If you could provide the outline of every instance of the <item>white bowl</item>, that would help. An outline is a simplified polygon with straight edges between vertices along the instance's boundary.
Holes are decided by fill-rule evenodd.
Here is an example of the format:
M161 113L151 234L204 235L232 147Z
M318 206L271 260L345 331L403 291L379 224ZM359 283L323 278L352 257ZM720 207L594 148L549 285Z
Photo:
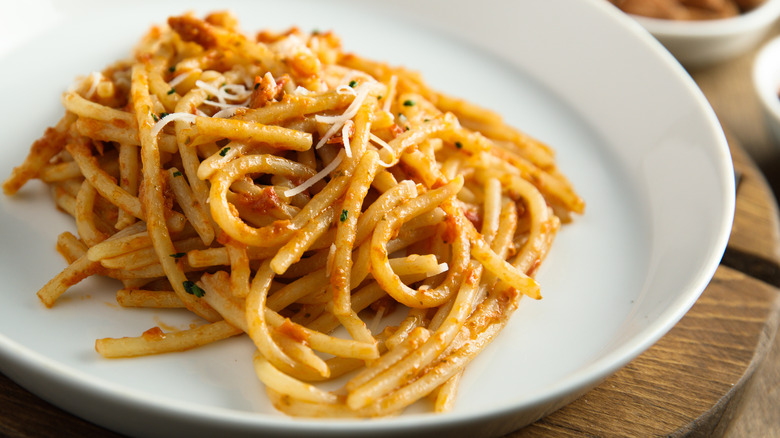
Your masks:
M731 59L744 53L756 46L767 34L780 15L780 0L767 0L764 4L753 10L732 18L695 21L685 21L661 19L630 15L637 21L660 42L687 68L705 67Z
M762 108L768 126L776 144L780 144L780 97L778 93L780 92L780 37L776 37L765 44L759 51L754 60L753 67L753 84Z

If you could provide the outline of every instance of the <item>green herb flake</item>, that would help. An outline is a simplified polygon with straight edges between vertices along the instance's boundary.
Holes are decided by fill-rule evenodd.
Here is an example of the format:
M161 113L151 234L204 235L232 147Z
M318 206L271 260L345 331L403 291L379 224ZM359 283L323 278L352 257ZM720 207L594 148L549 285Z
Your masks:
M377 98L377 100L381 100L383 97L382 95L378 95Z
M170 255L170 257L175 258L173 259L178 259L185 256L187 254L183 252L179 252L181 253L175 253Z
M159 121L159 117L156 114L152 113L151 114L151 115L155 123Z
M177 66L173 65L168 68L168 71L172 73L175 72L176 68L176 67Z
M463 145L460 141L456 141L455 144L456 148L460 149L464 146Z
M192 281L186 280L182 284L186 292L199 298L203 297L205 295L205 291L197 285Z
M185 141L185 145L188 145L192 143L192 138L188 136L189 137L186 137Z
M179 171L175 171L173 174L174 177L178 177L182 176L182 173Z
M348 211L349 210L343 209L340 216L340 220L341 222L345 222L347 219L348 215Z
M354 88L357 86L357 81L355 80L351 80L349 83L349 87Z
M160 112L160 119L164 118L170 114L166 112L162 112L161 114Z
M225 157L226 155L230 149L230 147L226 147L221 150L220 150L219 154L220 156Z
M256 82L254 85L254 90L257 90L259 88L260 84L260 82Z
M415 102L412 100L405 100L403 103L404 106L410 107L415 105Z
M175 93L176 92L175 88L171 88L167 93L167 95L171 95Z

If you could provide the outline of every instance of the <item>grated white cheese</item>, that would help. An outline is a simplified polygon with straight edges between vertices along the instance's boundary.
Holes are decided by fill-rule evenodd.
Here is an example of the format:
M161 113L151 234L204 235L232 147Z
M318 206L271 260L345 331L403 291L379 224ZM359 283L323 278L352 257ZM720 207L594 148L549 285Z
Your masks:
M345 152L347 157L351 158L352 154L350 142L349 137L349 132L350 128L355 124L350 120L343 124L342 133L342 139Z
M342 115L334 116L328 116L316 115L315 120L321 123L332 124L331 128L326 133L320 140L315 147L315 149L319 149L334 135L340 130L347 121L353 119L373 87L373 84L362 84L357 88L355 97L352 102Z
M242 99L246 99L252 93L242 84L226 84L219 88L219 89L224 91L224 93L227 98L234 98L235 100Z
M99 84L103 77L102 73L98 72L93 72L87 77L90 81L90 85L89 89L85 93L84 98L89 99L93 96L97 89L98 84Z
M304 87L299 85L300 86L297 86L293 93L293 94L298 95L311 95L312 93L311 91Z
M219 111L212 116L212 118L229 118L234 116L241 107L239 106L231 106L233 107L228 107Z
M185 72L178 75L172 79L169 83L170 87L174 88L180 84L195 72L194 70L186 72Z
M339 123L343 123L353 118L357 113L360 108L373 87L373 84L362 84L354 91L356 92L355 97L347 109L343 114L336 116L328 116L316 115L315 118L318 122L334 124Z
M271 72L269 71L268 73L267 71L263 78L264 80L268 81L271 86L271 87L275 89L277 87L277 83Z
M156 122L151 131L152 136L156 137L163 128L165 126L169 123L173 121L180 120L186 121L190 123L195 123L197 116L193 114L189 113L179 112L173 112L175 113L170 113Z
M241 84L228 84L218 87L213 86L203 81L199 80L196 82L196 86L217 98L219 104L227 104L228 100L236 101L245 100L251 96L251 92L247 90L245 86ZM204 101L204 103L209 103L214 104L214 102L208 101Z
M208 100L204 100L203 103L204 104L224 109L227 108L231 108L246 107L249 102L247 101L235 104L217 102Z
M338 155L331 162L315 175L296 187L285 191L284 194L287 197L292 197L305 191L319 181L324 179L328 175L343 161L344 156L344 152L340 151Z
M395 158L395 152L391 146L386 142L374 134L372 132L370 135L370 140L381 147L389 152L392 159L390 163L386 163L380 160L379 163L381 166L386 168L393 166L392 162Z
M326 132L322 137L315 147L315 149L318 149L325 145L330 138L338 132L342 125L338 124L333 124Z
M356 90L348 85L341 85L336 88L336 92L339 94L350 94L354 96L356 95Z
M218 99L219 103L226 104L226 100L219 88L213 86L203 81L199 80L196 82L196 86L201 89L205 91Z

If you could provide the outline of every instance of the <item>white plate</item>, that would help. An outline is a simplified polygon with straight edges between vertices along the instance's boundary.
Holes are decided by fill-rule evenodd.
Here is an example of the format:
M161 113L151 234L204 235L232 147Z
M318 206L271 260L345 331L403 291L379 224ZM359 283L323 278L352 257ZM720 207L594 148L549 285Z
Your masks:
M549 0L542 2L413 1L377 2L342 1L220 2L218 6L198 1L174 2L48 2L28 0L36 14L16 13L19 21L48 17L41 31L6 52L0 76L0 93L4 98L0 175L22 160L31 142L60 117L59 95L75 77L96 70L125 55L151 23L163 23L168 15L192 9L200 13L227 6L239 15L243 29L299 27L336 30L349 50L420 70L433 86L501 111L511 123L550 144L558 151L559 165L587 201L587 213L562 230L539 276L545 299L524 302L500 337L467 368L454 412L438 415L415 409L399 417L366 421L292 420L272 410L250 367L251 343L237 338L191 352L128 360L101 360L92 344L97 337L136 335L156 324L185 328L193 320L177 311L138 311L117 308L113 295L116 284L94 278L75 287L52 309L43 308L34 292L65 266L53 247L58 232L73 229L72 221L54 210L42 185L33 181L15 198L2 197L0 214L2 301L0 308L0 369L25 387L78 416L133 436L256 434L349 436L445 433L466 436L505 434L554 410L588 390L653 344L685 314L711 278L727 241L734 207L734 182L727 144L710 107L681 67L638 25L601 0Z

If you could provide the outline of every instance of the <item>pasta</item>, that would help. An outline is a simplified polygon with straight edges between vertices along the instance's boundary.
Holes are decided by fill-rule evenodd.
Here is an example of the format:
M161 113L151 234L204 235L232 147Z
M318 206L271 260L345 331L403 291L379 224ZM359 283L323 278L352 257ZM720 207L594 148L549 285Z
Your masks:
M505 124L497 114L428 87L418 73L345 52L333 32L261 31L253 39L240 31L234 15L217 11L201 19L192 14L170 17L167 25L153 26L139 43L132 57L83 78L61 97L66 114L33 145L26 159L2 185L8 196L36 177L51 187L56 206L74 217L78 234L62 233L56 245L69 264L36 293L48 308L73 285L92 275L108 276L121 282L115 297L122 307L182 308L199 316L203 324L186 330L164 332L160 327L147 328L140 336L97 339L95 349L106 358L132 357L186 350L242 334L254 345L253 368L277 409L294 416L369 417L391 415L430 395L436 411L451 410L463 368L497 336L523 297L542 298L535 276L561 224L584 212L585 204L556 166L552 148ZM326 391L317 384L348 375L341 391ZM402 316L396 326L386 323L390 314Z

